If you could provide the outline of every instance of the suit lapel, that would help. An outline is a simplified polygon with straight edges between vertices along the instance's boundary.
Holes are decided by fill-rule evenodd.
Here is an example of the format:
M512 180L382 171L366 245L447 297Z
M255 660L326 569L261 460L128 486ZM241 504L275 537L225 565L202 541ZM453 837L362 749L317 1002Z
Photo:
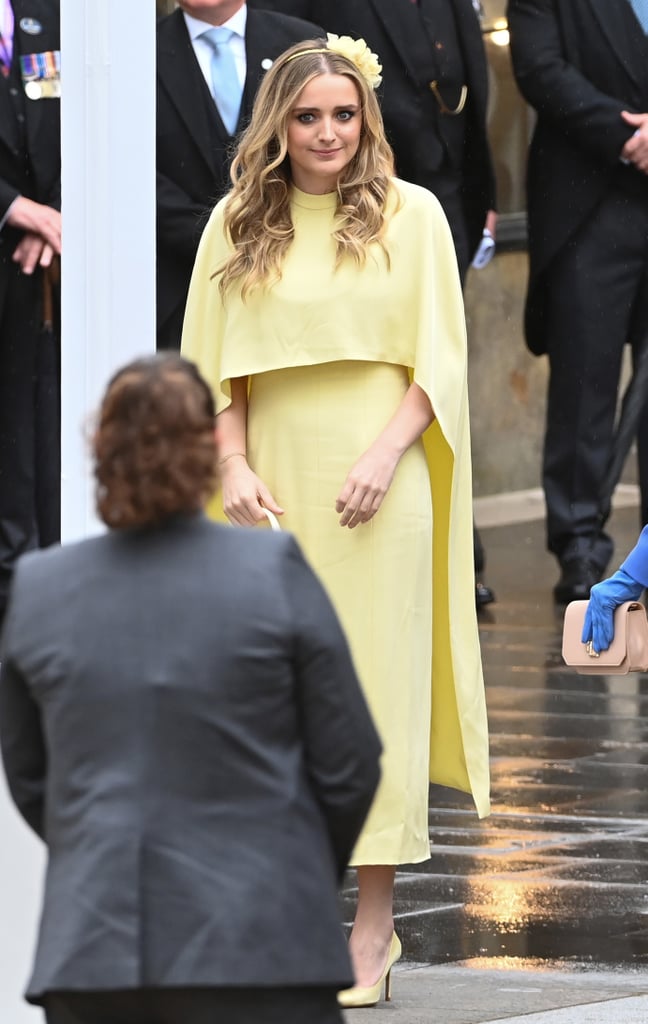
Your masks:
M415 5L399 0L365 0L373 9L382 22L410 75L416 82L426 84L436 76L436 66L433 47L426 32L422 31L423 26L420 13Z
M196 84L208 94L207 87L194 53L181 10L177 9L158 29L157 64L157 75L161 86L184 122L189 133L212 172L214 168L210 141L213 133L208 118L209 103L196 102ZM229 138L214 105L214 122L225 139Z
M246 29L246 75L239 119L239 127L248 121L252 110L253 103L260 81L273 62L273 57L257 21L254 10L248 9Z
M618 5L607 0L586 0L589 4L595 17L626 72L636 85L640 85L640 80L642 70L634 61L630 60L627 46L626 19L620 16ZM629 0L620 0L621 3L627 3Z

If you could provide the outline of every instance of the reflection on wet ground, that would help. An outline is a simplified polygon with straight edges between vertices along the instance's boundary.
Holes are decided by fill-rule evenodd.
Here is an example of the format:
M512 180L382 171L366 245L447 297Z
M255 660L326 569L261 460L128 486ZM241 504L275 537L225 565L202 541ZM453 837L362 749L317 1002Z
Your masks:
M559 963L648 966L648 675L580 677L564 666L560 654L562 615L552 602L551 588L557 575L553 560L544 552L544 527L540 521L484 530L488 559L488 580L497 592L497 603L479 615L491 734L493 814L480 822L463 796L434 786L431 794L430 829L433 856L425 864L403 869L397 876L396 902L397 924L409 960L434 963L473 958L476 966L497 960L498 967L554 967ZM612 525L619 563L638 535L638 511L616 511ZM354 878L351 874L342 900L347 919L353 915Z

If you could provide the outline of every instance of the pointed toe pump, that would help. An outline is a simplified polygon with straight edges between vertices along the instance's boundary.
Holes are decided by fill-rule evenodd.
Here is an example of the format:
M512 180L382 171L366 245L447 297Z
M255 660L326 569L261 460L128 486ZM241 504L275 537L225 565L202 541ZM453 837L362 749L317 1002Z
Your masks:
M394 931L392 937L384 970L374 985L370 986L355 986L338 993L338 1004L345 1008L374 1007L380 1000L382 991L383 981L385 986L385 1001L391 1001L391 970L394 963L400 959L402 949L400 940Z

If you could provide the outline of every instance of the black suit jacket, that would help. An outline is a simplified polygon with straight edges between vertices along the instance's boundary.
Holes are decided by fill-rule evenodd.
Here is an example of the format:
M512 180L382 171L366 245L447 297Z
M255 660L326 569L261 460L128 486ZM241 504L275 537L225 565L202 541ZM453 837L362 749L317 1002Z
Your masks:
M159 329L173 314L184 308L199 239L211 209L230 186L229 169L235 145L221 121L195 57L182 12L178 10L158 22L157 39L157 316ZM323 35L316 25L272 12L249 10L246 31L247 73L242 102L239 129L249 120L255 94L267 64L296 42Z
M119 532L23 558L17 568L4 632L0 689L0 740L10 790L23 817L47 843L49 858L36 960L27 995L35 1001L46 991L178 986L348 985L353 980L338 916L336 888L377 787L380 746L355 675L346 642L327 597L290 535L217 526L202 516L186 516L153 530Z
M445 153L441 142L448 126L429 87L429 82L437 77L437 64L431 39L421 28L420 11L403 0L252 0L255 6L293 12L323 25L326 30L337 34L363 38L379 56L383 67L383 81L379 94L387 135L395 153L398 176L434 191ZM468 84L464 159L459 170L463 212L470 250L474 252L481 238L487 210L495 207L495 179L486 132L486 113L488 89L486 61L478 20L471 0L451 0Z
M56 99L30 100L25 96L20 73L19 56L60 49L58 0L12 0L15 22L12 73L7 80L0 74L0 222L13 202L20 195L59 209L61 200L60 167L60 101ZM22 234L5 225L0 232L0 312L2 307L5 290L12 269L11 256ZM40 24L42 30L35 34L26 32L19 23L27 17Z
M640 48L639 31L627 31L632 14L625 0L510 0L508 12L514 72L522 94L538 114L528 162L528 200L530 275L525 318L527 344L536 353L546 352L544 272L613 185L623 176L630 187L643 189L648 203L648 180L633 168L624 169L620 163L621 149L635 130L620 118L623 109L644 113L648 108L648 63Z

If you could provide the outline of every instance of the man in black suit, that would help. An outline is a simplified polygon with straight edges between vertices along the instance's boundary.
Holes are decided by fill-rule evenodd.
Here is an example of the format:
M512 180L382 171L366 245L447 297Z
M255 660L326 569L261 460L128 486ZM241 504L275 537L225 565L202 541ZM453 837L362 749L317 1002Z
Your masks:
M486 59L474 0L336 0L250 0L250 4L313 19L335 34L362 37L379 56L383 69L379 95L387 136L395 154L397 175L431 190L441 202L452 231L462 284L485 229L495 234L495 177L486 130L488 85ZM476 607L480 607L494 601L494 592L481 581L485 557L479 534L475 531Z
M297 41L322 36L322 29L308 22L268 11L248 10L244 0L181 0L180 9L158 22L157 63L157 311L158 348L179 349L186 297L200 235L214 204L229 188L229 169L234 147L234 136L247 122L261 77L278 55ZM228 42L240 87L240 107L236 124L226 127L219 105L218 88L213 85L211 75L212 46L202 35L217 25L231 29L232 35Z
M0 624L4 615L10 581L17 556L28 550L55 542L60 536L60 463L58 417L58 348L57 325L58 289L50 280L51 265L61 250L60 184L59 17L59 0L0 0L0 255ZM44 274L47 267L48 287L54 300L53 331L43 331Z
M642 27L629 0L510 0L508 12L514 70L521 93L539 114L527 164L530 273L525 315L526 339L532 353L548 352L550 368L543 476L547 507L547 542L562 568L554 593L559 604L588 597L590 588L602 576L614 548L604 528L600 491L610 455L623 345L648 342L648 70L648 24ZM638 434L643 510L648 513L648 434L645 421Z

